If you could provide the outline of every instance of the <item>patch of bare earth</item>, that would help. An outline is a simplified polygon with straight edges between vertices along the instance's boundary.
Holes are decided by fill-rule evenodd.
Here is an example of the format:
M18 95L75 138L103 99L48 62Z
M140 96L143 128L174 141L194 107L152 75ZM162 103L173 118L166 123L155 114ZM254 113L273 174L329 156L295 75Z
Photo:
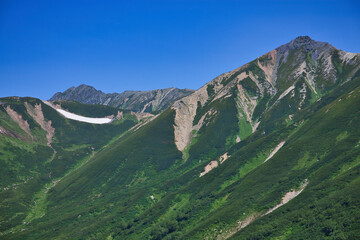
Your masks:
M226 153L221 156L220 156L219 160L220 164L221 164L227 160L230 156L231 155L228 155L227 151Z
M215 160L212 161L207 165L204 167L204 171L200 173L200 177L204 176L206 174L212 170L213 169L217 167L218 167L218 162Z
M271 60L268 60L263 66L260 62L258 58L257 63L259 67L265 74L266 79L271 85L274 89L273 76L273 75L276 65L276 61L277 51L275 50L273 50L268 53L264 55L270 59Z
M172 107L176 112L175 117L174 131L175 139L175 143L179 151L183 151L190 144L192 135L193 125L193 121L195 117L197 108L199 103L204 106L208 99L208 94L206 89L206 85L195 92L194 93L175 102Z
M154 116L153 114L145 112L139 112L141 113L135 112L131 112L131 115L135 116L138 121L139 121L145 118L149 118Z
M292 189L283 196L281 202L266 212L262 214L256 214L256 213L249 216L243 220L238 220L238 225L234 228L222 234L217 237L218 240L223 239L227 239L229 238L239 231L247 226L251 223L258 218L265 216L272 212L278 208L284 205L299 195L305 188L308 184L308 180L306 179L299 189L297 190Z
M267 211L264 215L266 215L272 212L278 208L289 202L289 201L293 199L297 196L304 190L308 183L307 179L304 184L303 183L299 190L292 190L286 193L283 197L280 203L275 206Z
M18 124L20 128L26 132L31 138L32 140L33 138L33 137L30 130L28 122L21 117L23 116L19 114L15 111L9 106L8 107L7 105L6 110L8 114L12 119L14 121Z
M124 116L123 112L119 111L118 112L116 118L118 120L122 119Z
M236 228L232 229L228 232L227 231L224 235L220 235L216 238L219 240L223 239L227 239L229 238L239 231L247 226L255 220L259 216L255 215L250 215L250 216L241 221L238 221L238 226L237 224Z
M204 167L204 171L200 173L200 176L198 177L202 177L203 176L215 168L219 166L219 162L221 164L225 162L225 161L231 156L227 154L229 153L226 153L220 156L218 161L214 160L212 161Z
M45 120L42 109L41 104L35 104L35 107L32 107L29 103L25 102L25 106L30 116L40 125L43 130L47 132L46 139L47 137L47 145L50 146L51 146L53 135L54 137L55 131L55 127L54 129L51 125L51 120L47 121Z
M281 141L283 142L280 142L270 154L265 160L264 162L265 162L272 158L281 148L285 143L285 141Z

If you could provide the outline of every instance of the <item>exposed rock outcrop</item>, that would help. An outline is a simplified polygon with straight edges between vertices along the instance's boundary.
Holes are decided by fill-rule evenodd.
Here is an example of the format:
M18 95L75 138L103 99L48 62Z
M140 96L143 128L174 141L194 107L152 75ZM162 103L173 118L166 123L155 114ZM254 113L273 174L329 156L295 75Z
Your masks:
M193 126L193 121L196 115L196 111L199 103L203 107L207 101L209 97L206 89L207 85L205 85L194 93L175 102L172 107L176 112L174 130L175 128L175 143L177 147L182 152L190 142L192 134Z
M12 109L10 108L12 107L8 106L7 105L6 110L8 114L12 119L14 121L18 124L20 128L24 131L33 139L29 125L26 119L25 121L22 116Z
M54 128L50 125L52 124L51 120L47 121L45 119L42 110L41 104L35 104L35 106L33 108L30 103L25 102L25 106L29 114L41 127L47 134L46 136L47 140L47 145L50 146L51 146L53 135L54 137L55 132L55 128Z

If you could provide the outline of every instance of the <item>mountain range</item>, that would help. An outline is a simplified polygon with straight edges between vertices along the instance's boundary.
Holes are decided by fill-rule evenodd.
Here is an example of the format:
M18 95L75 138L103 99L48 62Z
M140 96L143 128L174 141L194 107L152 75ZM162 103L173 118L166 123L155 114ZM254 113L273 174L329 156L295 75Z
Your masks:
M126 92L119 94L107 94L85 85L56 94L48 101L31 98L9 97L0 99L0 238L9 239L360 239L360 54L345 52L325 42L314 41L309 36L301 36L236 69L218 76L196 91L173 89L158 90L147 92Z
M186 89L170 88L148 91L127 91L120 93L116 93L106 94L99 90L96 90L94 87L83 84L75 88L76 87L72 87L65 91L56 93L49 101L56 101L71 100L86 104L100 104L110 106L121 109L125 109L140 113L149 112L158 112L163 110L170 106L173 102L194 92L194 90Z

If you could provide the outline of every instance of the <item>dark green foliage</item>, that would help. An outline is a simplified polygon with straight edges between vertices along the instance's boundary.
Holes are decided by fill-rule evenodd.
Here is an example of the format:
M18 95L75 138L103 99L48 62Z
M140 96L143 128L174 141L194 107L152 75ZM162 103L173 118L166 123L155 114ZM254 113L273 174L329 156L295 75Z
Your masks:
M259 94L259 90L257 86L253 80L252 81L250 77L247 77L240 82L240 83L243 87L250 95L251 96L257 96Z
M213 96L214 92L214 85L209 84L207 87L207 90L208 96Z
M255 120L259 118L263 112L267 109L267 105L271 97L270 94L267 93L266 92L262 98L260 98L259 102L255 108L254 110L253 117L252 115L253 120Z
M1 126L8 130L11 130L13 135L9 136L0 135L0 144L1 188L0 195L3 200L0 206L1 218L2 223L1 227L1 231L8 229L23 222L25 218L29 213L29 209L33 208L35 201L40 206L39 201L45 197L43 188L46 184L49 188L52 180L59 179L69 172L84 159L89 158L93 151L101 147L110 141L114 137L122 133L136 123L130 120L122 120L109 125L95 125L78 122L66 119L59 114L54 110L37 99L29 98L3 98L1 109L2 119L0 119ZM33 106L40 103L46 120L51 119L51 123L55 130L55 137L53 138L52 149L46 145L45 132L41 128L28 113L24 105L25 101ZM19 128L16 122L12 121L4 109L8 105L29 123L30 130L33 137L31 138ZM34 213L39 210L44 211L43 206ZM17 216L16 219L9 216ZM34 198L37 193L38 198Z
M248 75L250 71L251 72L256 75L259 79L260 81L264 81L265 77L265 75L263 71L261 70L256 61L255 59L254 61L250 62L247 68L246 67L246 72Z
M226 139L229 136L233 136L239 131L238 126L238 119L236 115L237 113L235 102L230 98L222 99L217 100L210 104L200 111L199 115L202 115L211 109L218 113L213 117L205 118L205 124L198 133L197 141L191 148L189 152L190 157L188 161L189 165L191 163L198 162L199 160L203 161L212 160L221 153L225 151ZM218 131L219 128L222 131Z
M224 77L222 81L221 82L222 85L227 85L227 84L235 79L236 79L237 76L243 72L241 71L237 71L239 72L236 72L232 75L229 77Z

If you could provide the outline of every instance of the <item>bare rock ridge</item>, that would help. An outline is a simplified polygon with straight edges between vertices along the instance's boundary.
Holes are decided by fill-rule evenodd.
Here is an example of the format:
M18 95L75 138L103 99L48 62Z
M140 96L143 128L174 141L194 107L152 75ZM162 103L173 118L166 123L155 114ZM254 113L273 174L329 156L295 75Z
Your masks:
M338 49L328 43L316 41L307 36L300 36L295 39L234 70L220 75L190 95L176 101L171 107L176 111L174 128L175 142L179 150L184 152L205 122L209 123L216 115L216 110L211 107L212 103L229 97L236 103L239 121L239 127L245 123L254 133L261 122L264 113L286 102L289 107L289 116L306 107L310 102L318 99L343 81L349 81L359 69L360 54L346 52ZM240 129L237 142L244 139L244 129ZM344 68L353 69L348 75L344 76L343 72ZM201 116L197 116L201 109L211 109ZM195 119L201 120L194 124Z
M170 88L147 91L127 91L120 93L115 93L107 94L88 85L83 84L77 87L72 87L63 92L56 93L50 100L51 101L71 100L87 104L99 104L106 105L122 109L126 109L135 112L151 112L163 110L169 106L175 101L194 92L193 90L187 89Z

